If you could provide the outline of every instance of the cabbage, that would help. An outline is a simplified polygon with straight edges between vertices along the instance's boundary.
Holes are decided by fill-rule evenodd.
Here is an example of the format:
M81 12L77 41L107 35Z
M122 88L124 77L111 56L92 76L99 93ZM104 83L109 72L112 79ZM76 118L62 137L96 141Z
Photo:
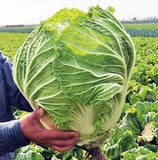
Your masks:
M64 130L74 130L80 133L81 139L78 145L97 146L101 142L108 137L110 130L117 122L120 116L125 99L128 85L133 70L135 59L135 49L131 39L119 21L110 13L98 6L89 8L88 13L85 13L75 8L71 9L66 8L59 11L46 21L41 23L27 38L23 44L18 50L15 56L13 64L13 76L16 83L22 93L26 98L34 110L40 108L44 108L47 114L43 121L48 128L54 128Z

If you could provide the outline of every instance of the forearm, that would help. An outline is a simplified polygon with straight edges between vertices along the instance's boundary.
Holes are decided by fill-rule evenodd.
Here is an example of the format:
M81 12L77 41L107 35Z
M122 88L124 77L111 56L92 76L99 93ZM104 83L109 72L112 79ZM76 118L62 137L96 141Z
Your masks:
M9 152L15 151L17 148L27 145L29 142L24 136L21 129L20 122L19 120L15 120L11 121L2 123L0 123L0 155L3 155Z

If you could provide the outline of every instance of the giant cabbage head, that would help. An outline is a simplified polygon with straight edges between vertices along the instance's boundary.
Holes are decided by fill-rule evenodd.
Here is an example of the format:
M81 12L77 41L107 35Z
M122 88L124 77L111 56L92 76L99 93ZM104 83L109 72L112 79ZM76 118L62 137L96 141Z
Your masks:
M124 102L129 81L133 70L135 58L135 49L131 39L119 21L111 14L98 6L89 8L88 14L74 8L72 9L62 9L46 21L41 23L27 38L23 44L18 50L15 56L13 66L13 76L16 83L22 93L26 98L34 110L40 108L44 108L47 115L43 120L48 128L51 128L63 130L73 130L79 132L81 137L79 144L81 145L96 142L106 138L110 130L116 123L120 116Z

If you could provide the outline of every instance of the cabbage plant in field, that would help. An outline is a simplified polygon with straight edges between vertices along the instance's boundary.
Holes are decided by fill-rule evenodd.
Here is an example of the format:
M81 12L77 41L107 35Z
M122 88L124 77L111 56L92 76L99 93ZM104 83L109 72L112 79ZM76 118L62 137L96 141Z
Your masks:
M48 115L43 120L48 128L52 128L64 130L74 130L80 133L80 141L78 145L83 145L87 148L96 147L107 138L110 130L116 123L120 116L124 102L129 81L133 70L135 59L135 49L133 45L132 40L118 20L111 14L98 6L89 8L88 13L85 13L75 8L73 9L62 9L46 21L41 23L27 38L22 46L18 50L14 59L13 75L15 82L34 110L43 107Z

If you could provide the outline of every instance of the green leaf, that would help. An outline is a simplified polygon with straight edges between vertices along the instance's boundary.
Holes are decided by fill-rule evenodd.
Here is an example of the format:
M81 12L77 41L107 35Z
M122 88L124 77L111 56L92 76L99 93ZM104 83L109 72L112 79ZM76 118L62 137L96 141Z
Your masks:
M153 103L149 102L137 102L135 106L129 109L126 113L126 114L120 123L121 123L121 127L132 132L135 139L140 145L145 145L148 143L155 144L155 140L157 145L157 138L158 120L158 110L157 106L158 102Z
M153 118L157 115L158 111L158 109L157 105L158 107L158 102L153 103L149 102L140 102L136 103L135 107L137 111L137 117L143 128L147 122L149 122L153 121L157 122L156 118ZM150 116L148 116L150 118L147 118L147 115L149 112L155 112L153 117L153 114L150 114ZM145 120L145 124L144 122Z
M142 128L140 123L138 119L137 118L137 114L136 109L132 108L126 112L126 114L123 119L121 123L121 127L125 129L126 130L128 130L132 132L134 138L136 139L139 134L140 136Z
M115 8L111 6L110 6L108 7L107 7L106 11L110 12L112 14L116 13L115 12Z
M124 157L120 159L123 160L158 160L158 153L156 153L152 152L147 149L144 148L144 147L140 147L137 149L134 148L128 151L123 153L124 154L120 154Z
M44 157L38 152L37 152L35 148L31 146L25 146L27 147L23 147L16 151L16 156L15 154L14 160L44 160Z
M137 148L138 146L135 141L133 137L130 132L125 131L125 130L121 128L120 129L117 125L113 130L111 134L110 139L107 143L107 144L104 145L104 149L103 149L105 154L106 154L108 158L113 159L118 159L120 158L120 154L123 152L127 151L133 148Z

